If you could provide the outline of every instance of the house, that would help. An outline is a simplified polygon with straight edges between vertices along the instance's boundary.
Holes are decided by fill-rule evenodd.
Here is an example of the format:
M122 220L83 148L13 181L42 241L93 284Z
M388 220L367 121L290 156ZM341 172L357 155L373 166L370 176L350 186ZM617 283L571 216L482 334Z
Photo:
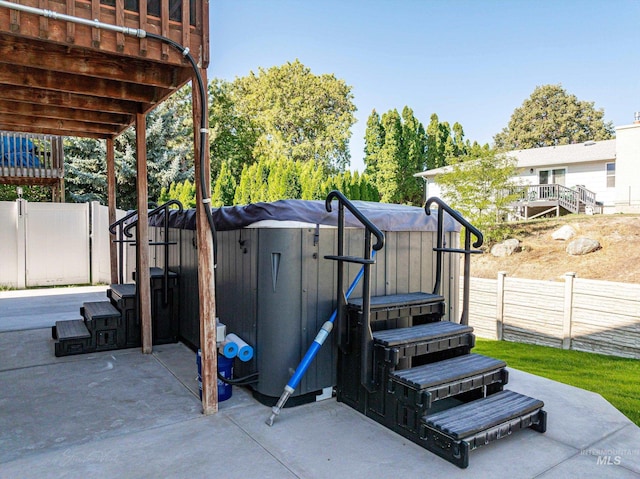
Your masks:
M557 214L564 212L591 212L595 213L640 212L640 113L636 113L634 124L616 127L616 139L601 141L589 141L579 144L546 147L511 151L506 154L517 160L518 173L516 182L524 186L519 190L521 198L516 205L516 214L527 219L555 210ZM414 176L423 178L425 185L425 198L442 195L436 180L439 174L447 171L451 167L443 167L422 172Z

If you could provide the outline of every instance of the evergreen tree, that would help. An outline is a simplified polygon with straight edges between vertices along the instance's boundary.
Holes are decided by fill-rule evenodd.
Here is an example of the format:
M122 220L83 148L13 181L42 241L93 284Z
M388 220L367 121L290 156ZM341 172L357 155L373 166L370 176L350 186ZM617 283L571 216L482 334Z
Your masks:
M384 143L378 154L376 181L376 186L381 196L381 202L393 203L398 201L399 185L399 167L400 159L406 154L406 150L403 146L402 139L402 126L400 116L395 108L382 115L381 123L385 132Z
M104 141L99 140L67 137L64 141L65 181L66 199L75 202L99 201L106 205L107 191L106 164L106 146Z
M374 183L377 181L378 163L378 157L384 143L385 133L378 114L374 108L368 119L365 134L364 161L366 172Z
M231 170L227 162L223 162L219 173L217 177L211 194L212 206L216 207L232 205L234 200L236 186L236 182Z

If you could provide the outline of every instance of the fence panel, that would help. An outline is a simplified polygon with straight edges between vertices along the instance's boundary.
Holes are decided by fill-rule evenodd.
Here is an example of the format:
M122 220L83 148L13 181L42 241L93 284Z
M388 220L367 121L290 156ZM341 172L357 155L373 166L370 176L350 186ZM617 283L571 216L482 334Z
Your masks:
M574 273L566 273L564 282L557 282L510 278L506 278L500 273L497 280L471 278L470 310L469 323L474 329L477 336L493 339L500 339L559 347L640 359L640 284L620 283L574 278Z
M87 203L78 204L31 203L27 204L26 226L26 286L46 286L90 283L89 207Z
M19 228L19 215L21 203L17 202L0 202L0 286L19 287L24 287L24 274L20 274L24 269L24 254L20 254L21 246L24 240L24 228Z

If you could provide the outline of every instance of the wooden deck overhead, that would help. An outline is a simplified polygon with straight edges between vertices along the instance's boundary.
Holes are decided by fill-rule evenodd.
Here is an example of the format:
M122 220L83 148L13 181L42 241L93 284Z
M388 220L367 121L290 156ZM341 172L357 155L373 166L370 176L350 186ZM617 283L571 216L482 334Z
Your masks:
M191 79L193 72L189 64L178 50L155 39L138 37L16 10L0 6L0 129L35 133L96 138L114 138L134 122L136 114L147 112ZM88 20L96 19L101 22L164 36L188 48L200 66L205 69L208 64L208 1L145 0L10 0L15 3Z
M109 211L110 222L115 221L115 176L114 139L133 123L136 127L136 169L138 220L136 253L138 260L137 290L142 334L142 352L151 353L151 311L147 222L146 113L188 81L201 77L205 90L209 51L208 0L0 0L0 131L106 139L106 153ZM198 274L202 349L203 413L209 414L217 411L215 294L212 236L209 232L205 207L209 209L210 185L196 181L198 225ZM209 178L209 149L206 93L196 88L192 97L194 129L194 151L196 178ZM112 247L112 265L116 255ZM192 68L199 68L199 77Z

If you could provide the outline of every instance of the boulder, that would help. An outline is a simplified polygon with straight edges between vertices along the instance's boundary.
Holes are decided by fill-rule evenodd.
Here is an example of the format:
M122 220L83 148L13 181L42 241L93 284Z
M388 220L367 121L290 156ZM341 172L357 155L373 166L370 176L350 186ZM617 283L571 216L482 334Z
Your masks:
M569 225L565 225L560 228L552 233L551 237L555 240L560 240L564 241L568 240L574 236L575 236L576 232L573 227Z
M512 255L512 254L521 250L520 243L519 239L508 239L504 241L495 245L491 249L491 254L496 257L503 257Z
M598 250L602 247L598 241L588 238L583 237L572 241L567 245L566 251L568 254L573 256L578 255L584 255Z

